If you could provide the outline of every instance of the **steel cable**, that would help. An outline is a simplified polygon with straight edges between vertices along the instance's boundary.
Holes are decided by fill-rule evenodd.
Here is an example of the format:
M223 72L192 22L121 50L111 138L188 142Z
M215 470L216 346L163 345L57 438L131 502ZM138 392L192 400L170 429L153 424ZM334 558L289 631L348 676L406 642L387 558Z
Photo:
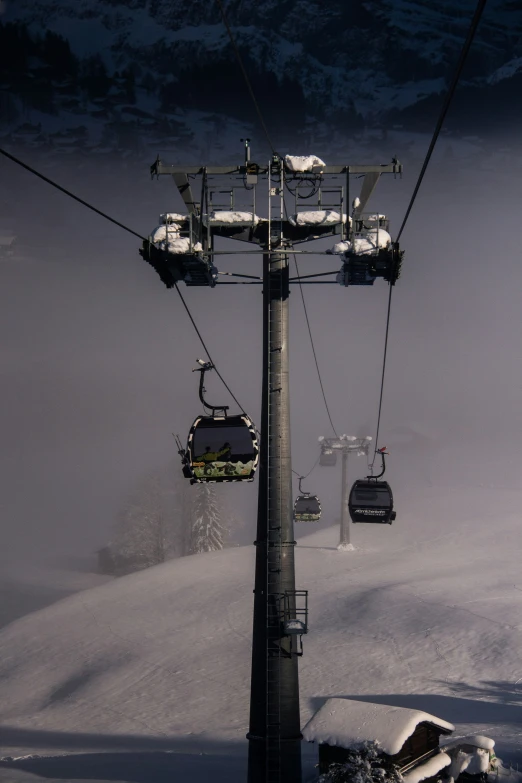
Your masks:
M451 82L440 112L438 120L415 187L404 218L398 233L396 241L398 242L410 214L443 124L446 115L461 75L466 59L468 55L481 17L485 7L487 0L479 0L465 41L462 48ZM376 433L374 457L369 466L372 472L378 447L378 439L380 426L384 383L387 355L390 319L391 304L393 287L390 282L388 302L382 372Z

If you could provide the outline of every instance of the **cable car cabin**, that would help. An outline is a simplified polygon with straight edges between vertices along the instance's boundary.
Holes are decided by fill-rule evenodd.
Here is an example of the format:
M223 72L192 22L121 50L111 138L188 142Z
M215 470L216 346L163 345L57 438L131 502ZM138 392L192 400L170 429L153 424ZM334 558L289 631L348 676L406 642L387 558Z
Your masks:
M326 450L322 450L320 455L319 462L320 466L336 466L337 462L337 453L331 449Z
M252 421L244 414L224 417L210 416L200 416L194 421L189 434L187 446L188 462L187 466L196 482L252 481L257 465L259 452L256 433Z
M396 513L393 509L393 496L389 484L384 481L366 479L356 481L351 489L349 497L349 513L353 523L382 523L392 524L396 517Z
M294 521L299 522L318 521L321 516L321 506L317 496L306 493L297 497L294 504Z

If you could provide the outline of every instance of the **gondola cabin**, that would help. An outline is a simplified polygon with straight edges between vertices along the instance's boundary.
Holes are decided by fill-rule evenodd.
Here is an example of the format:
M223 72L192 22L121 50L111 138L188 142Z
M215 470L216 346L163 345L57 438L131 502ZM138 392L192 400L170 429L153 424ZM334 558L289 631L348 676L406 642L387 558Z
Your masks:
M396 517L396 513L393 509L393 495L388 482L369 479L355 481L351 489L349 497L349 513L353 523L373 523L392 524Z
M306 493L297 497L294 504L294 521L299 522L318 521L321 516L321 508L319 500L317 496Z
M187 446L188 468L196 482L248 481L252 481L257 466L259 450L255 428L249 417L245 415L236 415L232 416L200 416L194 421L189 434Z
M337 453L332 449L323 449L320 454L319 463L322 466L336 466L337 462Z

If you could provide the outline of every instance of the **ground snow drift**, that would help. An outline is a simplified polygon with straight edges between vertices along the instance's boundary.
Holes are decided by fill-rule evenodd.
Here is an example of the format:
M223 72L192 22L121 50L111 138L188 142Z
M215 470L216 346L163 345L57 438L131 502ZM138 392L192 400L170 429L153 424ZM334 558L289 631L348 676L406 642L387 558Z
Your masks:
M297 587L309 589L309 635L304 637L304 656L300 662L302 726L328 697L348 697L423 710L455 724L458 735L482 733L494 739L499 756L520 753L522 724L522 581L519 564L521 493L474 489L469 495L441 493L408 499L396 493L398 520L393 526L352 526L353 551L337 551L338 528L332 527L301 539L296 553ZM30 752L31 737L49 738L52 750L84 745L88 734L107 740L130 737L135 747L156 737L163 742L195 739L246 744L244 737L248 727L254 550L252 546L187 557L78 593L9 625L0 634L0 730L3 754L23 747Z

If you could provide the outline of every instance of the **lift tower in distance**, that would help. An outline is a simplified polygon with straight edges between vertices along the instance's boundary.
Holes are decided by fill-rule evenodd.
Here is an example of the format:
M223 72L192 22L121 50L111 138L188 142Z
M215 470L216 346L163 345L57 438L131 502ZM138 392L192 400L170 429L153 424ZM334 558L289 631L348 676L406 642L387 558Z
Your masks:
M152 176L172 176L185 205L188 214L166 213L162 225L144 243L140 252L169 289L183 280L188 286L263 285L263 377L253 624L248 783L301 783L301 743L298 674L298 657L303 654L302 637L307 631L307 590L295 590L294 542L292 501L288 368L288 310L290 285L316 282L347 285L370 285L380 276L393 285L399 276L402 253L395 242L381 246L378 236L383 216L364 215L363 209L382 173L400 174L402 168L397 159L386 165L324 165L305 172L293 171L290 160L274 155L265 166L250 161L250 141L246 139L244 164L223 166L169 165L157 159L151 168ZM345 243L341 268L325 274L323 269L305 279L289 276L289 253L316 253L295 248L302 243L328 236ZM219 271L216 264L219 255L262 255L262 275ZM346 216L351 173L363 177L359 201L350 221ZM254 251L215 249L219 236L258 246ZM373 251L362 254L355 252L357 235L366 231L375 241ZM287 189L293 197L291 210L284 199Z
M320 436L319 440L321 451L318 464L325 466L335 466L337 462L337 454L342 453L341 500L340 533L339 550L350 548L350 529L348 515L348 508L349 492L347 480L347 469L348 455L353 452L358 456L368 456L369 448L372 438L368 436L361 438L344 434L339 437L331 438Z

